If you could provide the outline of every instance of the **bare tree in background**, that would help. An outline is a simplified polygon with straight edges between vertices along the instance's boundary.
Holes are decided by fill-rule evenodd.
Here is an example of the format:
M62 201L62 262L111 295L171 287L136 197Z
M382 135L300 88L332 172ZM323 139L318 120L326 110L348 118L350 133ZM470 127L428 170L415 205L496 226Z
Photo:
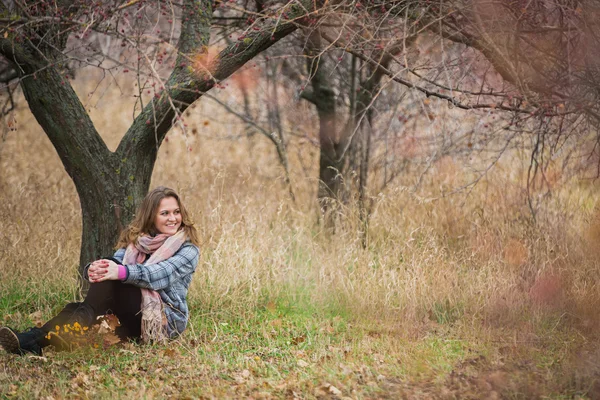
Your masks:
M567 162L573 154L595 164L596 177L600 175L600 161L598 145L600 141L598 126L600 122L599 96L600 46L600 5L597 1L581 0L541 0L506 2L498 1L486 2L478 0L450 1L431 6L423 20L430 31L443 38L446 43L457 43L471 50L472 54L468 59L482 56L509 88L500 104L526 109L528 113L516 119L509 129L518 128L531 134L531 157L528 174L528 190L547 183L546 170L555 158L560 157ZM529 195L529 206L535 217L535 205Z
M485 148L495 153L491 165L518 139L531 140L527 148L531 153L528 182L532 185L554 157L567 155L565 148L598 152L598 73L600 69L598 24L600 7L595 1L542 0L506 2L502 1L458 0L442 2L418 1L381 1L337 3L336 13L329 13L320 22L321 47L324 51L336 47L350 53L360 60L367 90L359 89L351 138L348 145L342 145L337 157L340 163L343 157L350 166L343 165L357 177L357 190L361 212L364 217L367 181L374 134L372 113L377 112L375 101L383 89L378 86L383 77L424 95L423 114L427 115L432 99L446 101L449 106L468 111L487 110L491 113L505 112L500 129L490 138L478 132L474 136L460 138L469 151ZM427 45L431 51L416 58L407 56L414 41ZM581 149L582 139L595 141L592 146Z

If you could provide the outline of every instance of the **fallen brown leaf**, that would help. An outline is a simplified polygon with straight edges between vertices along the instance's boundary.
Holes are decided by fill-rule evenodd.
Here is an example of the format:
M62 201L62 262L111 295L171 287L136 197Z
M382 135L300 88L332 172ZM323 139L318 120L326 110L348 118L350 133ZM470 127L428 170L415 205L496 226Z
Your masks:
M36 327L41 327L43 324L41 311L36 311L36 312L29 314L29 317L33 323Z
M301 343L305 342L306 338L305 334L300 336L294 337L291 340L291 344L296 345L300 344Z
M267 303L266 308L269 312L274 313L275 313L277 309L276 304L272 301L271 301Z
M104 348L106 348L118 343L121 341L120 338L112 333L105 333L103 337L103 344Z
M273 327L277 328L281 328L283 324L281 319L277 319L270 321L270 325Z
M163 351L163 354L165 357L174 358L174 357L179 355L179 354L175 349L171 348L168 348Z
M331 395L336 396L338 397L342 395L342 391L337 388L329 383L325 383L327 384L322 385L316 389L315 394L318 397L326 397Z

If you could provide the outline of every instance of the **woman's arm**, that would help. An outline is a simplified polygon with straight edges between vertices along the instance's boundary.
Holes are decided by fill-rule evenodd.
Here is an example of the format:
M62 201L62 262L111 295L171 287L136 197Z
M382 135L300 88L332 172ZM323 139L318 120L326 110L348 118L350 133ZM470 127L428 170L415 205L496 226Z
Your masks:
M90 278L90 268L95 269L100 269L97 267L106 268L105 262L99 263L106 260L103 259L88 263L84 268L83 271L83 276L85 280L90 280L90 282L94 282ZM125 247L117 250L114 254L112 258L113 261L118 261L119 264L121 264L125 253Z
M147 265L142 264L126 265L129 274L123 282L144 288L155 290L159 290L168 287L175 282L195 271L199 257L199 248L188 242L183 245L173 256L168 259L155 264Z

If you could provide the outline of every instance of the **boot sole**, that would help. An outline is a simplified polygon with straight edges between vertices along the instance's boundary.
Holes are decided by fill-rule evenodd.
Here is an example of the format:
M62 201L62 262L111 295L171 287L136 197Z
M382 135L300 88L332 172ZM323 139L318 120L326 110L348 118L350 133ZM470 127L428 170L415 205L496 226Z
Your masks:
M2 327L0 330L0 345L4 348L6 352L14 354L20 354L22 353L17 335L13 331L7 327Z

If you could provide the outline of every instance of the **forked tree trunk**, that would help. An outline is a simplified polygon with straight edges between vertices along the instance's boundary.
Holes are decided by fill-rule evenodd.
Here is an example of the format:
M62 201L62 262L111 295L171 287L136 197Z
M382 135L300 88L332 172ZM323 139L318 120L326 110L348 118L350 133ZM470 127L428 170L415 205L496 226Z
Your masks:
M156 155L156 147L149 146L145 151L132 152L130 158L121 158L109 151L97 133L76 94L59 73L51 67L41 71L33 71L22 79L21 86L31 111L53 144L67 172L74 182L80 201L82 212L82 241L80 257L80 268L90 261L111 255L120 231L131 220L136 207L147 192Z

